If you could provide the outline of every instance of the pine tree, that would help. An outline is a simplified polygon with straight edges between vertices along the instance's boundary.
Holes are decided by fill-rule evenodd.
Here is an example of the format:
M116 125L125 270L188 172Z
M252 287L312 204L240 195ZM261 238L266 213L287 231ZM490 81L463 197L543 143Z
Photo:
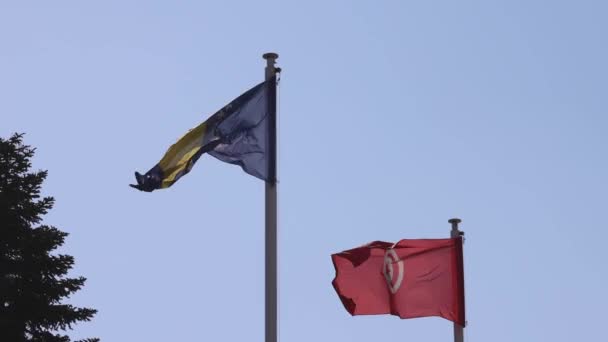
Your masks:
M35 149L23 144L23 134L14 134L7 140L0 138L0 342L70 342L70 338L56 332L71 329L73 324L80 321L90 321L97 311L89 308L80 308L67 304L62 304L62 300L81 289L85 282L85 277L67 278L67 274L74 264L73 256L51 253L63 244L67 234L54 227L41 224L42 217L53 207L54 201L53 197L41 197L40 193L42 184L47 175L47 171L30 172L31 162ZM83 340L78 342L94 342L100 340L96 338Z

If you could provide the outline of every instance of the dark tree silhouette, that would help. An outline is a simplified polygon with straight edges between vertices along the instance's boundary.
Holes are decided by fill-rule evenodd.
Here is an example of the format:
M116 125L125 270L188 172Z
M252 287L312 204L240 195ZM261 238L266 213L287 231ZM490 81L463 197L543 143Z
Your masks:
M74 307L61 301L80 289L85 283L85 277L67 278L67 274L74 264L73 256L51 253L64 243L65 238L68 234L48 225L41 224L42 217L53 207L54 198L40 196L41 186L47 175L47 171L30 172L31 162L35 149L23 144L23 134L15 134L7 140L0 138L0 341L13 342L70 342L70 338L56 332L72 329L72 325L79 321L89 321L96 313L95 309ZM96 338L78 341L81 342L92 342L100 340Z

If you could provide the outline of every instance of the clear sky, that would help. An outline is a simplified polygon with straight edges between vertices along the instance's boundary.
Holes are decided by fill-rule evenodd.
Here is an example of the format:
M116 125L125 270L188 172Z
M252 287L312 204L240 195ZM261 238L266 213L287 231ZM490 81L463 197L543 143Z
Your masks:
M171 189L144 194L128 187L135 171L146 172L181 135L263 78L263 52L277 51L283 72L280 88L280 336L282 341L452 341L452 322L437 318L403 320L390 316L348 316L331 285L334 274L330 254L375 240L396 241L403 238L437 238L449 236L448 218L460 216L467 239L465 245L467 341L599 341L606 335L605 316L608 305L608 226L608 43L608 4L604 1L270 1L0 1L0 135L6 138L13 132L27 132L25 142L38 148L34 167L50 170L44 193L55 196L58 203L44 221L70 233L63 251L76 257L73 275L85 275L89 282L70 301L100 310L93 322L78 324L72 337L98 336L107 341L263 341L264 183L207 155Z

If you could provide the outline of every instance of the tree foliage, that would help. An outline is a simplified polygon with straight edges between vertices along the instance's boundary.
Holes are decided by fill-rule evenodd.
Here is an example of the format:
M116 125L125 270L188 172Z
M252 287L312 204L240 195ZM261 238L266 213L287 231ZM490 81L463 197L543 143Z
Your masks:
M15 342L70 342L70 338L57 332L71 329L78 321L90 321L97 311L89 308L81 308L62 303L62 300L81 289L85 282L85 277L69 278L67 274L74 264L74 258L69 255L52 253L64 243L67 234L52 226L42 224L42 218L53 206L55 200L51 197L41 197L40 193L43 182L47 176L47 171L31 171L31 159L34 155L35 149L23 144L23 134L14 134L8 139L0 139L0 341ZM96 342L97 338L84 340L77 342Z

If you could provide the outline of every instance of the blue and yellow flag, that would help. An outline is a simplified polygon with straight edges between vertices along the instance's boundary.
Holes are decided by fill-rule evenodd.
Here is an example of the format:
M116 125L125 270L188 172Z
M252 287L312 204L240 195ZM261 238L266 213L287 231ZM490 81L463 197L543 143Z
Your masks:
M268 182L270 177L269 172L270 128L269 93L271 87L275 86L275 80L271 79L257 85L241 95L214 114L204 122L191 130L169 148L158 164L143 175L135 171L137 184L129 185L142 191L150 192L157 189L168 188L184 175L188 173L203 153L207 153L223 161L241 166L245 172Z

